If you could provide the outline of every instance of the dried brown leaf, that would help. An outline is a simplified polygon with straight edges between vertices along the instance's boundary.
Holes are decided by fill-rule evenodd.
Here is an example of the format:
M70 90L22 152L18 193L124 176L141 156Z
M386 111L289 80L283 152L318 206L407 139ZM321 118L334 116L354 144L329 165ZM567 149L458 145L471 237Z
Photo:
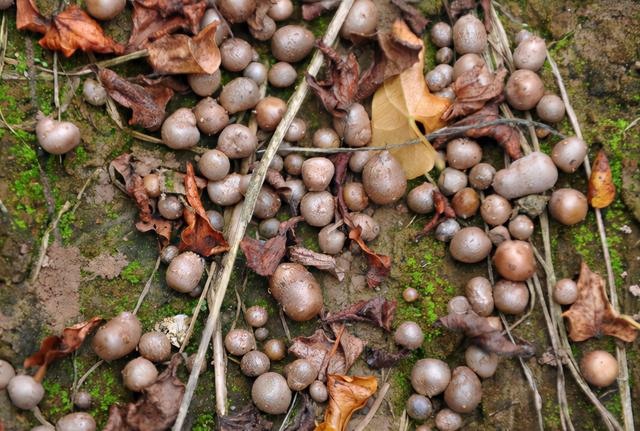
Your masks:
M507 73L507 69L501 68L492 74L485 65L477 65L457 78L452 87L456 95L454 102L443 115L443 120L450 121L458 117L462 117L478 111L487 103L501 96L504 88L504 81Z
M478 4L479 3L483 11L484 19L484 24L487 32L491 32L491 4L490 0L453 0L450 5L449 9L451 16L454 21L468 11L475 9Z
M221 60L220 53L215 40L215 33L218 23L214 22L192 37L180 34L176 35L168 35L148 45L149 56L148 61L156 73L163 74L212 74L218 70Z
M397 301L391 301L381 297L376 297L368 300L363 300L353 304L346 308L334 314L329 314L323 319L325 323L330 323L344 321L357 321L370 323L383 329L390 333L392 324L395 316L395 312L397 305Z
M341 350L337 350L332 354L334 343L330 341L323 330L319 329L311 336L307 337L300 336L293 339L293 344L288 348L289 352L298 358L307 359L319 371L318 380L325 381L327 374L343 373L347 372L346 364L344 355Z
M49 21L41 15L34 0L16 0L16 26L18 30L27 30L39 33L45 33L50 25Z
M591 206L595 208L605 208L611 204L615 198L616 192L615 186L613 182L612 174L608 159L604 151L600 150L593 162L591 175L589 180L587 197Z
M332 323L330 326L339 341L339 345L345 360L345 366L347 371L353 366L364 350L367 342L349 333L346 329L345 325L340 323Z
M345 273L343 269L338 267L335 257L326 254L318 253L300 246L293 246L289 248L289 257L292 262L299 263L305 266L312 266L318 269L329 272L332 275L339 281L344 281Z
M487 352L491 352L501 356L516 357L527 357L532 356L535 352L534 347L528 343L524 344L514 344L500 331L491 325L486 317L481 317L471 310L464 314L450 314L439 319L436 324L441 325L449 329L463 331L470 341Z
M574 342L583 341L596 336L605 335L613 336L627 342L633 342L638 334L638 324L634 325L630 317L621 315L614 310L607 297L605 290L605 281L596 273L592 272L585 262L582 261L580 275L578 281L578 298L563 315L567 320L569 331L569 336Z
M432 195L434 203L435 212L433 217L415 237L416 241L425 236L441 222L445 219L450 218L455 218L456 216L454 209L450 205L448 200L438 189L434 190Z
M329 404L325 414L324 422L317 427L315 431L342 431L346 430L349 421L354 412L364 407L370 397L374 395L377 390L377 379L373 376L360 376L328 375L327 387L329 394Z
M84 340L91 332L96 327L104 320L100 317L94 317L91 319L71 326L64 329L61 336L50 336L45 338L42 342L39 351L25 360L23 365L25 369L35 366L40 366L34 378L38 381L41 381L45 374L48 365L57 359L67 356L80 348Z
M339 5L341 0L321 0L319 1L305 1L302 7L302 13L303 19L309 21L321 16L324 12L335 9Z
M403 349L395 353L388 352L382 349L367 348L365 352L365 361L369 367L373 369L392 368L396 366L401 360L409 356L412 352L408 349Z
M223 416L219 418L219 423L220 431L267 431L272 429L273 423L263 418L260 413L256 408L253 403L249 403L233 415Z
M416 8L408 3L404 0L390 0L394 5L399 8L402 13L403 17L407 22L413 32L417 34L422 34L430 21Z
M247 260L247 265L255 272L263 276L271 276L275 271L280 262L286 253L287 232L295 227L297 223L304 219L301 217L294 217L280 224L278 235L265 242L246 236L242 239L240 246Z
M165 109L166 105L173 95L173 90L163 86L154 86L144 87L140 85L132 83L122 78L112 71L108 69L100 69L99 74L102 83L110 96L118 103L123 106L131 109L133 113L132 117L129 121L129 125L139 125L144 128L153 131L159 129L165 117Z
M222 253L229 250L229 246L222 233L213 228L200 199L199 191L193 167L191 163L187 162L187 172L184 178L184 182L187 201L192 208L185 208L183 215L188 226L181 232L181 240L179 246L181 252L187 250L192 251L206 257Z
M309 396L309 395L303 392L302 395L302 404L292 424L283 431L314 431L315 427L315 405Z

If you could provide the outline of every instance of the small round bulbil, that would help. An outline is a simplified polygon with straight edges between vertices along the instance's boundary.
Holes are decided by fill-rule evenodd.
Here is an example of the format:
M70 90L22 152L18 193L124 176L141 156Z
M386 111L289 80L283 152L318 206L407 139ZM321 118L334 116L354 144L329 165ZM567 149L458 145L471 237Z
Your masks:
M169 360L171 353L171 342L165 334L161 332L154 331L152 332L148 332L142 335L138 344L138 350L141 356L153 362L161 362Z
M614 383L618 377L619 373L619 369L618 362L614 356L607 352L602 350L595 350L585 354L580 362L580 368L583 376L590 385L603 388L608 386Z
M408 416L415 420L422 421L426 420L433 412L433 407L431 401L426 397L422 395L416 394L412 394L407 400L406 405L406 409Z
M192 252L188 251L182 253L172 260L167 269L166 276L167 285L171 288L182 293L188 293L195 289L199 282L204 272L204 261L200 256Z
M95 421L93 417L89 414L84 412L74 412L66 415L59 419L56 425L56 431L95 431L97 426Z
M513 60L514 66L518 69L526 69L534 72L539 70L543 65L545 61L547 48L544 39L533 35L519 43L513 54Z
M502 225L493 228L489 231L488 235L492 243L497 247L503 242L511 239L511 237L508 228Z
M446 167L441 173L438 179L438 187L442 193L446 196L450 196L454 194L467 186L467 177L464 172L450 167Z
M310 320L319 314L322 309L323 305L322 291L319 284L313 275L302 265L295 263L281 263L269 280L269 284L270 292L282 307L286 315L293 320L298 322Z
M448 314L466 314L471 308L470 304L468 300L465 296L456 296L448 301L447 306L447 310Z
M437 413L435 420L436 426L439 431L456 431L462 428L463 422L461 415L447 408L444 408Z
M448 165L455 169L464 170L472 167L479 163L482 158L482 148L476 141L466 138L458 138L452 140L447 143L446 151L447 161Z
M84 81L83 86L83 96L85 100L90 104L94 106L101 106L105 104L107 100L107 93L104 87L100 83L93 79L89 78Z
M445 220L437 226L435 230L434 237L437 241L447 242L451 241L455 235L461 228L459 223L453 218L450 218Z
M465 187L457 192L451 200L451 205L457 217L464 219L470 218L476 214L480 205L480 198L475 190L470 187Z
M424 335L422 330L418 324L411 321L401 323L394 333L394 342L403 347L414 350L420 347L424 340Z
M459 413L470 413L477 407L481 400L482 396L482 388L480 380L473 370L465 366L459 366L453 370L451 381L445 391L444 398L447 405L450 409Z
M374 157L377 153L370 151L359 151L352 155L349 161L349 168L352 172L357 173L361 173L366 165L370 159Z
M403 291L402 296L405 302L411 303L414 302L419 299L420 296L419 293L416 289L411 287L408 287Z
M552 94L547 94L541 98L536 107L536 111L540 119L545 122L554 124L560 122L564 118L565 112L565 104L559 96Z
M451 371L448 365L439 359L427 358L418 360L414 366L411 373L411 382L412 386L417 393L427 396L431 398L444 392L451 380Z
M313 146L317 148L338 148L340 145L340 137L334 129L330 128L320 128L315 131L313 135L312 142Z
M253 334L247 330L237 328L229 331L225 337L224 342L225 348L231 355L238 356L244 355L255 348L255 340Z
M251 155L257 147L258 142L256 136L247 126L240 124L230 124L223 129L218 138L217 149L225 154L230 159L234 159L245 158Z
M44 396L44 387L32 377L28 375L15 375L9 382L6 389L12 404L16 407L23 410L30 410L37 406Z
M307 224L317 227L323 227L331 223L334 217L335 203L333 195L327 191L321 191L319 192L309 192L305 194L300 203L300 212Z
M206 97L196 104L193 111L196 119L196 125L201 132L207 135L213 135L219 133L229 122L229 116L225 109L221 106L211 97Z
M533 233L534 229L534 225L531 219L525 215L518 215L509 222L508 228L510 233L513 238L520 240L525 241L529 239Z
M378 9L375 3L371 0L356 0L353 4L348 14L340 31L340 36L355 43L360 41L364 37L372 35L375 33L378 21Z
M180 219L183 215L183 206L181 202L176 195L163 195L158 201L158 206L157 204L158 211L162 217L168 220L175 220Z
M291 0L272 0L267 13L273 20L278 21L282 21L287 19L293 14L294 6Z
M441 47L436 53L436 62L439 64L447 64L451 63L454 57L454 53L452 49L448 47Z
M187 80L193 92L202 97L210 96L220 87L221 79L221 74L220 70L218 70L212 74L191 74L187 75Z
M414 212L418 214L427 214L432 212L434 208L433 193L437 188L428 182L424 182L424 183L412 189L407 196L407 203L409 208Z
M512 281L524 281L530 278L536 272L536 263L531 246L528 242L517 240L508 240L501 243L496 250L493 261L498 273L503 277Z
M225 69L232 72L239 72L243 70L251 63L252 57L252 46L247 42L239 38L231 38L224 41L220 46L221 66Z
M328 225L321 229L318 235L318 243L321 250L324 253L332 255L340 253L343 249L346 238L346 234L334 225Z
M262 341L266 340L269 335L269 330L265 327L260 327L262 328L258 328L254 331L254 335L257 341Z
M379 235L380 231L380 227L377 221L368 215L363 213L352 213L351 216L354 226L360 228L360 235L363 241L372 241Z
M459 77L465 73L471 70L477 66L484 66L485 62L478 54L472 53L468 53L458 58L454 64L453 69L453 75L452 77L454 81Z
M223 207L233 205L239 202L243 197L239 187L243 177L236 173L230 173L221 180L217 181L210 181L207 186L208 195L212 202Z
M197 124L197 120L195 115L189 108L179 108L163 122L161 130L161 137L164 144L173 149L180 150L190 148L196 145L200 139L200 133Z
M75 406L80 409L86 410L90 408L92 403L92 397L90 393L85 391L80 391L76 393L76 394L73 401Z
M485 198L480 208L480 212L483 219L488 225L495 226L504 224L509 218L512 212L512 207L508 200L497 194L492 194Z
M571 136L558 142L553 148L551 155L552 160L561 171L568 173L573 173L581 166L587 153L588 148L585 142L581 139L575 136Z
M269 339L265 344L263 348L265 353L271 361L279 361L285 358L287 353L286 347L283 341L279 339Z
M345 184L343 188L343 196L346 206L352 211L361 211L365 209L369 205L369 200L364 188L363 184L359 182L350 182Z
M469 172L468 179L471 186L478 190L485 190L491 186L496 170L493 166L487 163L479 163L472 168Z
M322 381L316 380L309 387L309 393L311 397L315 402L320 403L327 401L328 397L328 392L326 386Z
M217 7L226 20L232 23L241 23L250 18L256 9L257 4L256 0L219 0L217 3Z
M159 197L161 194L161 180L159 175L155 173L151 173L143 176L143 182L144 188L146 192L149 197Z
M407 181L403 169L397 160L388 151L384 151L368 161L363 170L362 175L362 180L365 190L371 201L380 205L385 205L396 202L404 195L407 185Z
M266 413L274 415L284 414L288 409L292 397L292 393L287 384L287 382L282 375L272 372L268 372L261 375L254 381L251 392L251 396L254 403L258 409Z
M287 365L286 369L287 383L290 389L294 391L301 391L308 387L312 383L314 382L318 374L318 371L310 361L305 359L298 359Z
M477 227L466 227L457 232L451 241L449 249L453 258L461 262L468 263L476 263L486 258L489 254L492 247L492 243L484 231Z
M505 89L505 93L507 101L514 109L525 111L534 108L544 95L544 85L541 79L535 72L525 69L521 69L512 73L507 82Z
M217 181L221 180L229 173L230 167L230 161L226 154L216 149L211 149L202 154L198 163L198 167L201 174L211 181Z
M299 118L294 118L291 123L285 135L284 139L289 142L298 142L304 139L306 135L307 128L306 123L303 119Z
M123 312L110 320L98 329L93 338L91 344L94 351L100 358L109 361L115 360L124 357L133 351L137 346L142 334L142 327L140 322L134 314L129 312Z
M495 353L488 353L482 349L474 345L470 345L465 352L465 361L468 367L472 369L476 374L482 378L488 378L494 375L498 366L499 358Z
M262 237L269 239L273 238L273 237L277 236L279 229L280 225L280 221L275 218L269 218L261 221L258 227L258 231Z
M268 75L268 80L271 85L276 88L285 88L290 86L294 84L297 78L297 73L294 67L290 63L284 62L278 62L269 69Z
M122 12L126 5L126 0L87 0L85 3L88 14L99 20L109 20L114 18Z
M255 80L256 84L260 85L266 81L268 77L268 72L267 67L263 64L259 62L252 62L243 70L243 76Z
M274 217L277 213L281 206L281 200L278 194L270 187L264 184L258 195L254 210L254 217L261 219L266 219Z
M302 165L305 159L302 155L296 153L292 153L287 155L284 159L284 169L289 175L298 176L301 174L302 169Z
M72 150L80 144L81 136L79 128L73 123L65 121L57 121L50 117L39 114L35 129L37 139L40 146L48 153L58 155L64 154Z
M359 103L354 103L348 109L346 117L334 117L333 122L333 126L335 130L347 146L354 147L362 147L368 144L371 140L372 136L371 121L363 105Z
M271 50L274 57L278 60L290 63L294 63L302 60L310 53L314 46L315 38L312 32L302 26L296 25L287 25L278 29L274 34L271 40Z
M270 365L270 361L266 354L257 350L253 350L245 354L242 358L240 363L240 367L242 372L245 376L252 377L256 377L261 375L269 371Z
M483 23L473 15L467 14L458 19L453 26L453 42L456 51L460 54L474 53L479 54L483 52L487 44L487 34Z
M583 221L586 217L588 210L588 204L587 199L584 194L574 189L568 188L562 188L554 191L548 204L548 208L550 213L553 218L562 224L567 225L573 225Z
M229 114L234 114L238 112L248 110L254 108L260 99L260 92L258 86L254 80L244 77L238 77L226 84L222 90L219 97L219 103L226 109Z
M308 190L313 192L317 192L325 190L332 180L335 170L333 163L328 159L324 157L313 157L303 161L301 172L303 181Z
M255 109L256 113L256 118L259 128L265 131L274 131L282 119L282 118L286 110L287 105L285 101L277 97L267 96L258 102Z
M495 284L493 293L495 306L498 310L506 314L517 315L521 314L524 312L529 301L529 292L526 286L523 282L515 282L507 280L500 280Z
M153 363L144 357L139 357L130 361L124 368L122 372L124 384L130 391L139 392L146 387L152 384L156 379L158 375L158 371Z
M577 300L578 296L578 287L575 281L566 278L558 281L555 285L553 291L553 298L555 302L561 305L571 305Z
M431 29L430 33L431 39L435 46L440 48L447 47L451 46L453 40L452 33L452 29L450 25L444 22L437 22Z
M268 311L263 307L259 305L255 305L247 309L245 313L245 319L249 325L255 328L262 327L267 323L268 319Z

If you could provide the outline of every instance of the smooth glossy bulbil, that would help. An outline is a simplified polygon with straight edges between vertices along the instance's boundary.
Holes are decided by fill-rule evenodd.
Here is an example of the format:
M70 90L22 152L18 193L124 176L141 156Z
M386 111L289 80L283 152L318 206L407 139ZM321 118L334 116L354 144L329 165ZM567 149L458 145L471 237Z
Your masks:
M444 22L436 22L431 29L430 34L431 40L435 46L440 48L447 47L451 46L453 39L452 33L452 29L450 25Z
M258 409L268 414L277 415L286 413L292 398L292 393L287 384L287 382L282 375L272 372L267 372L256 379L253 384L251 392L251 396L254 403Z
M218 70L212 74L191 74L187 75L187 80L189 85L194 93L202 97L210 96L220 87L221 79L221 74L220 70Z
M365 241L372 241L379 235L380 231L380 224L371 217L366 214L362 213L352 213L351 216L353 225L360 229L360 237Z
M266 354L257 350L253 350L245 354L242 358L240 363L240 367L243 374L249 377L256 377L265 373L269 371L270 365L270 361Z
M211 181L217 181L221 180L229 173L230 167L230 161L226 154L216 149L211 149L202 154L198 163L198 168L201 174Z
M267 322L268 318L268 311L263 307L259 305L255 305L248 308L245 313L245 319L249 325L255 328L264 326Z
M276 97L268 96L259 101L255 109L258 126L265 131L274 131L282 119L287 107L286 101Z
M397 160L388 151L384 151L368 161L363 170L362 175L362 179L365 190L371 201L380 205L386 205L397 201L403 196L407 186L407 181L401 166Z
M303 162L301 170L302 179L306 187L310 191L322 191L326 189L332 180L335 170L333 163L328 159L324 157L312 157Z
M453 218L450 218L445 220L437 226L435 230L434 237L437 241L447 242L451 241L455 235L461 228L459 223Z
M503 242L498 246L494 255L493 262L499 274L506 279L514 281L524 281L533 276L536 270L536 263L531 246L528 242L517 240L508 240Z
M484 66L485 62L478 54L472 53L468 53L458 58L454 64L453 69L453 75L452 77L454 81L459 77L465 73L471 70L477 66Z
M447 161L448 165L455 169L464 170L472 167L479 163L482 158L482 148L476 141L466 138L457 138L447 143L446 152Z
M236 173L230 173L221 180L217 181L210 181L207 185L207 193L212 202L223 207L233 205L239 202L243 196L240 190L240 184L243 177Z
M240 356L244 355L255 348L255 340L253 335L250 331L243 329L233 329L226 334L224 341L225 347L231 355Z
M543 121L554 124L560 122L564 118L565 112L565 104L559 96L552 94L547 94L541 98L536 107L536 111L539 118Z
M148 332L142 335L138 344L138 350L141 356L153 362L161 362L169 360L171 355L171 343L166 335L161 332L153 331L155 332Z
M297 25L287 25L278 29L274 34L271 40L271 50L273 55L277 60L292 63L300 61L306 57L312 50L315 40L313 33L304 27Z
M333 122L333 126L335 130L347 146L354 147L361 147L367 145L371 140L372 136L371 121L364 107L358 103L353 103L348 109L346 116L342 117L334 117Z
M445 391L451 379L451 371L448 365L439 359L427 358L418 360L411 371L411 382L412 386L417 393L427 396L431 398Z
M487 163L479 163L472 168L469 172L468 178L470 185L474 188L478 190L485 190L491 186L494 177L496 173L496 169L491 165Z
M39 115L35 130L37 139L40 146L48 153L58 155L67 153L76 147L80 144L81 136L79 128L73 123L65 121L57 121L50 117Z
M319 284L313 275L302 265L294 263L281 263L269 280L269 285L270 291L273 296L281 305L286 315L293 320L300 322L310 320L319 314L322 309L323 305L322 291Z
M520 240L525 241L529 239L533 233L534 229L534 223L530 218L525 215L518 215L509 222L508 228L510 233L513 238Z
M588 148L585 142L581 139L575 136L571 136L558 142L553 148L551 155L552 160L561 171L568 173L573 173L581 166L587 153Z
M483 52L487 44L487 34L483 23L473 15L469 14L463 16L456 21L453 27L453 43L456 51L460 54L474 53L479 54Z
M482 378L489 378L495 374L499 361L499 357L494 353L489 353L477 346L471 344L465 352L465 361L468 367L472 369L476 374Z
M225 69L232 72L239 72L243 70L248 66L252 59L252 46L246 41L239 38L231 38L224 41L220 46L221 66Z
M495 306L498 310L506 314L518 315L524 312L529 301L529 292L526 286L523 282L517 282L506 280L500 280L495 284L493 293Z
M258 86L254 80L244 77L238 77L226 84L220 94L219 102L230 114L234 114L238 112L248 110L254 108L260 99L260 94Z
M447 314L466 314L471 308L470 304L467 298L464 296L459 295L452 298L448 301L447 306Z
M7 386L7 392L12 403L16 407L23 410L29 410L37 406L44 396L44 387L32 377L28 375L15 375L9 382Z
M373 35L375 33L378 21L378 9L375 3L371 0L356 0L353 4L340 31L340 36L355 43L358 42L365 37Z
M438 179L438 187L442 193L446 196L450 196L467 186L468 179L464 172L450 167L446 167L441 173Z
M433 197L433 193L437 188L428 182L424 182L424 183L412 189L407 196L407 204L412 211L418 214L427 214L433 212L434 206Z
M219 0L217 3L217 7L225 18L232 23L241 23L250 18L256 9L256 0Z
M565 225L573 225L583 221L586 217L588 210L588 204L587 199L584 194L574 189L568 188L562 188L554 191L548 204L548 208L551 215L555 220Z
M535 107L544 94L544 85L538 75L533 71L525 69L521 69L512 73L507 82L505 89L506 98L509 105L518 110L526 111Z
M204 261L200 256L195 253L187 251L182 253L172 260L167 269L166 276L167 285L171 288L182 293L188 293L195 289L199 282L204 272Z
M225 109L221 106L211 97L206 97L196 104L193 111L196 119L196 125L201 132L207 135L213 135L219 133L229 122L229 116Z
M140 322L134 314L129 312L123 312L118 315L99 328L93 338L91 344L94 351L100 358L109 361L115 360L123 357L132 352L136 347L142 335L142 327Z
M492 247L492 243L484 231L477 227L466 227L457 232L451 241L449 249L453 258L461 262L468 263L476 263L486 258L489 254Z
M107 93L104 87L100 83L93 79L89 78L84 81L83 86L83 96L85 100L90 104L94 106L101 106L105 104L107 100Z
M164 121L161 130L161 137L164 144L173 149L178 150L186 149L195 146L199 142L200 134L197 124L197 120L195 115L189 108L179 108Z
M126 0L87 0L85 3L88 14L99 20L109 20L114 18L122 12L126 5Z
M294 391L301 391L305 389L314 382L318 374L318 371L310 361L305 359L298 359L286 366L286 373L287 383L290 389Z
M230 124L223 129L218 138L217 149L225 154L230 159L245 158L254 153L258 143L256 135L246 126L241 124Z
M448 408L444 408L437 413L435 420L436 426L439 431L455 431L461 429L463 424L463 420L460 414L457 413Z
M578 296L578 287L575 281L571 279L560 279L555 285L553 291L553 298L555 302L561 305L571 305L577 300Z
M158 375L158 371L153 363L144 357L139 357L129 361L122 371L123 381L126 387L131 391L138 392L150 385L155 381Z
M287 353L286 347L283 341L279 339L269 339L265 344L263 349L265 353L271 361L279 361L285 358Z
M305 194L300 203L300 211L305 220L309 225L317 227L323 227L329 224L333 220L335 208L335 203L333 195L327 191L322 191L320 192L309 192Z
M403 347L414 350L420 347L424 340L424 335L422 330L418 324L411 321L401 323L394 333L394 342Z
M310 385L309 389L309 393L311 397L315 402L320 403L324 403L328 398L328 392L326 386L322 381L316 380Z
M346 206L352 211L361 211L365 209L369 204L369 200L364 188L363 184L359 182L349 182L344 185L343 190L343 196Z
M318 243L321 250L324 253L332 255L337 254L341 252L346 240L346 234L334 225L329 225L322 228L318 234Z
M614 356L603 350L597 350L586 353L580 362L580 368L585 379L590 385L603 388L608 386L614 383L618 377L619 373L619 367L618 362Z
M514 66L518 69L526 69L534 72L539 70L543 65L545 61L547 48L544 39L532 35L532 36L518 44L513 54L513 60Z
M452 374L451 381L445 391L444 398L447 405L450 409L459 413L471 413L479 404L482 397L482 388L481 383L477 375L469 368L465 366L461 366L454 369Z
M268 73L268 80L271 85L276 88L285 88L290 86L294 84L297 78L297 73L294 67L290 64L286 62L278 62L271 67Z
M433 411L433 407L431 401L426 397L422 395L416 394L412 394L407 400L406 405L406 409L408 416L415 420L422 421L427 419L431 415Z
M509 218L512 212L512 207L508 200L497 194L492 194L485 198L480 208L480 213L484 221L491 226L503 225Z
M457 192L453 197L451 201L451 205L457 217L464 219L472 217L476 214L480 205L480 198L477 192L473 188L465 187Z

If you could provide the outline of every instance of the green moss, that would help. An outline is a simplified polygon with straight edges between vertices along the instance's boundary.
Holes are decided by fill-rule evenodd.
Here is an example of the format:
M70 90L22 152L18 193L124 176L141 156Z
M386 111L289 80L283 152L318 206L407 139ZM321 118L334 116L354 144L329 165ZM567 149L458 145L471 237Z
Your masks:
M216 422L215 419L215 415L212 413L206 413L208 414L203 414L197 417L195 422L194 422L192 430L195 431L207 431L215 429Z
M137 261L133 261L126 266L121 273L120 277L125 280L132 284L137 284L142 281L143 271L141 264Z
M59 383L46 380L42 383L46 394L46 403L48 407L47 411L49 416L54 416L56 417L61 416L72 411L73 405L69 392L60 385Z

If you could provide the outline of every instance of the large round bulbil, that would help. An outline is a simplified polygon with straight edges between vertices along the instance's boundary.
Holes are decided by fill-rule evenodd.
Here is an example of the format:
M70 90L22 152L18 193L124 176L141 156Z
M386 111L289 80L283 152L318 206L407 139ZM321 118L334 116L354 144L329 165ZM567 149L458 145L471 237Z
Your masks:
M483 23L477 18L471 14L467 14L458 19L453 26L453 41L455 49L459 54L475 53L479 54L483 52L487 44L487 34Z
M210 181L207 186L208 195L212 202L223 207L233 205L239 202L243 196L240 190L240 184L242 180L242 175L235 173L231 173L223 178L222 180L216 181Z
M298 359L287 365L286 372L287 383L290 389L294 391L302 391L315 381L318 374L318 371L310 361L305 359Z
M341 37L356 42L367 36L371 36L375 33L378 21L378 9L375 3L371 0L355 0L348 14L340 31Z
M282 119L287 107L286 101L276 97L268 96L259 101L255 108L256 114L256 118L259 128L265 131L274 131Z
M229 173L230 167L230 161L226 154L216 149L211 149L202 154L198 163L198 167L201 174L211 181L217 181L221 180Z
M251 396L254 403L258 409L266 413L274 415L284 414L288 409L292 397L292 393L287 384L287 382L282 375L272 372L267 372L256 379L253 384L251 392Z
M581 139L575 136L571 136L558 142L552 149L551 158L558 168L564 172L571 173L575 172L584 160L588 150L586 143Z
M297 78L297 73L294 67L290 63L284 62L278 62L271 67L268 73L268 80L271 85L276 88L285 88L290 86L294 84Z
M249 78L243 77L239 77L234 79L225 85L222 90L219 97L219 103L227 110L229 114L234 114L238 112L248 110L254 108L260 99L260 91L255 81Z
M470 345L465 352L465 361L468 367L472 369L476 374L482 378L489 378L495 374L499 360L498 356L494 353L489 353L474 345Z
M462 416L450 409L446 408L439 411L436 416L435 420L436 426L439 431L455 431L461 429L463 424Z
M95 421L93 417L89 414L84 412L74 412L66 415L59 419L56 425L56 431L95 431L97 426Z
M210 96L220 87L221 79L221 74L220 70L218 70L212 74L191 74L187 75L187 80L193 92L198 95L202 97Z
M465 294L470 304L473 311L477 314L484 317L491 315L493 311L494 307L493 290L490 281L484 277L474 277L467 282L465 289Z
M495 226L504 224L509 218L512 212L512 207L508 200L497 194L493 194L486 197L480 208L480 212L483 219L489 226Z
M225 347L231 355L241 356L246 354L255 348L255 340L253 335L250 331L243 329L234 329L229 331L225 337L224 342Z
M126 5L126 0L87 0L85 4L88 14L99 20L109 20L114 18L122 12Z
M469 182L472 187L478 190L485 190L490 187L495 176L496 170L493 166L487 163L479 163L471 168L469 172L468 179Z
M513 162L509 168L503 169L496 173L492 184L495 192L507 199L513 199L525 196L531 194L536 194L543 193L555 185L558 178L558 172L556 167L551 158L545 154L536 151Z
M281 263L269 280L269 285L270 291L273 296L283 308L286 315L293 320L298 322L310 320L319 314L322 309L323 305L322 291L319 284L313 275L302 265L294 263Z
M424 182L424 183L412 189L407 196L407 203L409 208L414 212L418 214L427 214L432 212L434 208L433 193L437 188L428 182Z
M369 204L369 200L364 188L363 184L359 182L349 182L344 185L343 190L343 198L346 204L350 211L361 211L365 209Z
M587 199L584 194L574 189L568 188L562 188L554 191L548 204L549 211L552 217L559 222L565 225L573 225L583 221L586 217L588 210L588 204Z
M200 137L200 133L197 124L197 119L193 112L187 108L179 108L163 122L161 130L161 137L164 144L173 149L178 150L190 148L198 144Z
M498 246L494 255L494 264L499 274L506 279L514 281L524 281L533 276L536 270L536 263L531 246L528 242L517 240L508 240L503 242Z
M559 96L552 94L548 94L541 98L536 107L536 111L540 119L543 121L554 124L560 122L564 118L565 112L565 104Z
M518 110L525 111L534 108L544 95L544 85L541 79L535 72L525 69L520 69L512 73L507 82L505 89L506 98L509 105Z
M312 157L303 162L301 171L303 182L309 191L322 191L326 189L332 180L335 170L333 163L328 159L324 157Z
M199 282L204 272L204 261L200 256L192 252L188 251L182 253L172 260L167 269L166 276L167 285L171 288L182 293L188 293L195 289Z
M433 411L433 407L430 400L426 397L422 395L416 394L412 394L407 400L406 405L406 409L408 416L415 420L422 421L427 419L431 415Z
M495 306L498 310L506 314L517 315L521 314L524 312L529 301L529 292L526 286L523 282L515 282L507 280L500 280L495 284L493 293Z
M347 146L352 147L361 147L366 145L371 141L372 135L371 122L365 109L360 103L353 103L348 109L346 116L342 117L334 117L333 122L333 126L335 130Z
M297 25L287 25L278 29L274 34L271 40L271 50L273 55L277 60L292 63L300 61L306 57L312 51L315 40L313 33L304 27Z
M614 383L618 377L619 373L619 367L616 358L608 352L601 350L597 350L586 353L580 362L580 368L585 379L590 385L598 387L606 387Z
M334 197L327 191L321 191L319 192L309 192L305 194L300 203L300 212L307 224L317 227L323 227L329 224L334 219L335 204Z
M152 384L156 379L158 375L158 371L152 362L143 357L139 357L130 361L124 368L122 372L123 382L128 389L135 392L139 392L146 387Z
M450 167L446 167L441 173L438 179L438 188L445 196L449 196L453 195L460 190L467 186L467 177L464 172Z
M545 61L547 48L544 39L537 36L531 36L519 44L516 48L513 54L513 60L514 66L518 69L526 69L534 72L539 70L543 65Z
M447 142L446 153L448 165L455 169L464 170L472 167L479 163L482 158L482 148L476 141L466 138L458 138Z
M218 0L217 6L223 16L231 23L240 23L244 22L251 17L255 10L257 5L256 0Z
M237 38L230 38L223 42L220 47L221 65L224 69L233 72L239 72L243 70L248 66L252 59L252 48L250 44L244 40Z
M468 263L476 263L486 258L489 254L492 247L492 243L484 231L477 227L466 227L457 232L451 241L449 249L453 258L461 262Z
M140 322L134 314L129 312L123 312L118 315L99 328L93 338L91 344L94 351L101 359L108 361L119 359L132 352L136 347L142 335L142 327Z
M245 354L242 358L240 364L241 370L243 374L249 377L256 377L265 373L269 371L270 365L270 361L266 354L257 350L253 350Z
M7 392L12 403L16 407L23 410L30 410L37 406L44 396L44 387L32 377L28 375L15 375L9 382L7 386Z
M575 281L571 279L560 279L555 285L553 291L553 298L555 302L561 305L571 305L577 300L578 296L578 287Z
M412 370L411 375L411 382L412 386L417 393L427 396L431 398L445 391L451 380L451 371L448 365L439 359L428 358L417 361Z
M138 350L141 356L153 362L162 362L168 360L171 355L171 343L166 335L161 332L148 332L143 334L138 344Z
M67 153L76 147L80 144L81 136L79 128L73 123L65 121L58 121L46 116L39 116L35 129L37 139L40 146L48 153L58 155Z
M459 366L453 370L451 381L444 393L444 398L447 405L450 409L459 413L470 413L477 407L481 400L482 396L482 390L481 383L477 375L469 368L465 366Z
M384 151L368 161L363 170L362 175L362 180L365 190L371 201L380 205L386 205L395 202L401 198L406 190L407 184L403 169L397 160L388 151Z
M10 381L15 375L15 371L12 365L8 362L4 360L0 359L0 391L6 388Z
M398 326L394 333L394 342L403 347L414 350L420 347L424 340L424 335L422 330L418 324L411 321L407 321Z
M246 126L241 124L230 124L223 129L218 138L217 149L225 154L230 159L234 159L245 158L253 154L258 144L256 135Z
M213 135L219 133L229 122L229 117L225 109L221 106L211 97L206 97L196 104L193 111L196 119L196 123L199 130L207 135Z

